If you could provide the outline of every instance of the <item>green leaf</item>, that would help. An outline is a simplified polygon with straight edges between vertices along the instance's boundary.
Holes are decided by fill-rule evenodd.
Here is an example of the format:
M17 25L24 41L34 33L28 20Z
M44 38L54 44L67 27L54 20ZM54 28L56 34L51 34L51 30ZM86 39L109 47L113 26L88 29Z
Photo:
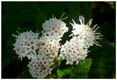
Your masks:
M71 77L78 78L87 78L88 77L88 73L90 69L92 63L92 59L89 58L81 61L80 62L80 63L73 68L73 72L74 71L72 75L71 76Z
M62 69L57 69L57 76L60 78L87 78L88 77L88 73L90 69L90 67L92 63L92 59L88 58L90 59L87 59L80 61L80 63L76 65L70 66L66 68Z
M86 59L81 61L80 62L77 66L76 64L76 68L79 68L75 71L82 72L83 73L84 71L84 73L89 71L92 61L92 59L88 58L90 59Z
M57 75L60 79L61 78L64 76L64 72L59 69L57 69Z

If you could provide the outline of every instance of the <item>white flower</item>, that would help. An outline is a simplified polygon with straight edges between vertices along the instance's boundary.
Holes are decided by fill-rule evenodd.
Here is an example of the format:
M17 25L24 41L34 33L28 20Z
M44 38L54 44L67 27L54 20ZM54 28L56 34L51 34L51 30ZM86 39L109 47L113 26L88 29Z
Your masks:
M36 33L33 33L32 31L29 31L21 33L18 35L12 35L16 37L16 42L13 44L14 48L15 52L16 50L16 55L17 53L20 59L21 57L21 61L23 57L28 57L26 58L31 59L34 53L35 54L37 53L35 52L38 48L38 44L37 46L39 40L38 39L38 35L40 34Z
M71 23L72 27L73 27L72 34L69 36L72 36L72 38L69 42L68 40L64 45L63 44L60 52L62 53L58 56L60 56L67 61L66 64L73 64L75 62L78 64L80 60L82 60L86 58L88 54L88 49L89 47L94 45L95 44L99 46L100 46L96 40L99 39L100 39L101 35L102 36L100 33L96 33L96 31L99 27L96 28L97 25L95 25L92 29L90 26L92 22L92 18L86 25L85 22L84 17L80 16L79 18L80 24L77 24L73 19L73 23Z
M42 55L38 54L40 55L35 55L35 57L30 60L32 61L28 64L30 75L31 73L32 77L37 78L43 78L47 77L48 74L51 74L52 69L53 70L51 67L53 64L53 59L46 57L48 56Z
M42 32L42 36L53 36L59 39L60 38L64 35L64 33L68 31L68 28L67 28L65 23L61 20L54 18L50 18L50 19L45 21L42 26L43 30Z
M54 58L58 56L58 54L60 46L59 39L55 39L55 38L51 36L52 37L48 36L45 36L47 37L41 37L39 40L39 46L38 44L39 48L38 54L39 52L39 54L43 54L51 58Z
M55 63L54 62L55 58L59 57L58 56L62 57L62 59L66 59L66 64L68 64L73 65L74 63L78 64L80 61L85 59L88 55L88 49L89 47L94 45L95 44L99 46L100 46L96 40L101 38L99 37L103 36L99 33L96 33L96 31L99 27L96 28L97 25L96 25L92 28L90 27L92 22L92 18L86 25L85 22L84 17L80 16L79 18L80 24L77 24L73 19L73 23L71 23L72 27L73 27L72 34L71 33L72 38L70 41L66 41L66 43L65 44L61 46L60 43L61 38L63 37L64 33L68 31L68 29L66 25L62 20L66 19L68 17L62 18L64 14L63 14L60 19L53 18L49 18L51 19L45 21L42 26L43 29L42 34L42 38L41 36L38 40L39 33L34 33L31 31L24 32L19 34L20 35L12 35L16 37L16 41L14 45L13 43L14 49L18 55L21 59L22 61L22 58L26 57L31 60L28 65L29 71L32 76L32 77L37 78L47 78L48 75L51 74L52 71ZM59 52L59 48L60 50L60 55Z
M95 43L97 46L102 46L100 45L99 44L96 40L98 39L102 39L99 37L103 36L99 33L96 33L96 31L99 27L96 28L97 24L92 28L90 27L92 22L92 20L91 18L87 24L85 24L84 16L83 18L83 16L79 16L79 18L80 24L78 24L73 20L72 19L73 23L71 23L71 24L73 28L72 34L73 33L72 35L74 36L78 36L80 40L81 39L84 39L85 40L85 44L87 47L88 49L91 45L92 47Z
M40 38L38 42L38 48L37 55L33 56L33 59L32 57L31 61L28 66L29 67L29 71L32 76L32 77L37 78L43 78L47 77L48 74L51 74L52 69L53 70L52 66L54 63L54 59L58 56L59 48L60 48L59 39L55 39L55 38L51 36L52 37L48 36L43 37L45 36L43 36L41 37Z
M75 61L77 65L78 64L80 60L84 60L87 56L88 51L86 47L85 49L85 46L84 41L80 40L76 37L74 37L69 41L68 41L63 45L62 46L60 51L61 53L62 54L58 55L64 59L66 59L67 63L66 61L66 64L71 64L72 65Z

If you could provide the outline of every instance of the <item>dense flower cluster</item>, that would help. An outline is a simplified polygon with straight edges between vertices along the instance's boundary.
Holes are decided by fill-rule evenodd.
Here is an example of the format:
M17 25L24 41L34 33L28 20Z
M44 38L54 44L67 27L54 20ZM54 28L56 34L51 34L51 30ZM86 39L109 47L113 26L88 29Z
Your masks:
M54 58L58 56L58 54L60 46L59 40L55 39L53 38L55 37L46 36L48 37L42 37L40 38L38 46L39 46L39 52L38 50L39 54L43 54L50 57L50 58Z
M64 33L68 31L68 28L67 28L65 23L62 21L58 19L54 18L50 18L50 19L45 21L42 26L43 30L42 32L42 36L53 36L57 38L58 39L60 39L64 34Z
M87 48L83 48L85 47L84 41L80 40L76 37L74 37L69 41L67 41L63 46L62 44L61 51L60 57L63 57L61 58L66 59L67 63L66 61L66 64L71 64L72 66L75 61L77 65L78 64L80 60L84 60L87 56L87 51L88 53Z
M39 33L33 33L32 31L29 31L21 33L18 35L12 35L16 37L16 41L14 45L13 43L14 49L16 52L16 54L18 54L20 59L22 60L23 57L28 57L26 58L31 59L34 54L36 54L36 52L35 52L38 48L38 41L39 43L38 37Z
M99 37L103 36L101 34L96 32L96 30L100 27L97 27L97 23L93 28L90 27L92 23L92 19L91 18L87 24L85 24L84 16L83 18L83 16L79 16L79 18L80 24L77 24L73 19L73 23L71 23L71 24L73 28L72 35L80 37L78 38L80 39L84 39L85 40L85 44L89 49L89 47L94 45L95 44L98 46L102 46L100 45L99 45L97 41L95 40L100 39L102 39Z
M80 60L82 60L86 58L87 57L88 49L89 47L94 45L95 44L98 46L100 46L96 40L99 39L101 38L99 37L103 36L99 33L94 32L100 27L97 27L96 29L96 25L92 28L90 27L92 22L92 19L90 20L89 21L86 25L85 22L85 21L83 16L80 16L79 18L80 24L78 24L73 20L72 19L73 23L71 23L72 27L73 27L72 34L70 36L74 37L69 41L67 41L63 46L62 44L61 52L60 56L64 59L68 60L67 61L66 64L73 64L75 62L78 64Z
M101 35L100 33L96 33L96 31L99 27L96 28L97 25L96 25L92 28L90 27L92 23L92 18L86 25L85 22L84 17L80 16L79 18L80 24L78 24L73 20L72 19L73 23L71 23L72 27L73 27L72 34L70 35L72 38L64 44L60 44L60 40L61 41L64 34L64 33L68 32L68 27L67 27L65 22L62 21L62 19L50 18L50 19L45 21L42 26L43 30L41 33L43 34L41 35L43 36L39 37L39 33L35 33L31 31L24 32L19 34L20 35L12 35L16 37L16 41L14 45L13 43L14 49L22 61L22 58L27 57L30 61L28 65L29 71L31 73L32 77L37 78L46 78L47 76L48 75L52 73L53 67L57 58L57 57L61 57L64 61L64 59L66 60L66 64L71 64L72 66L75 62L77 64L81 61L79 60L84 60L87 56L89 51L88 50L89 47L94 45L95 44L98 46L100 46L96 40L99 39L100 39ZM59 52L60 49L60 54L58 54ZM63 19L65 19L64 17Z
M47 76L47 75L52 73L50 72L54 69L51 68L54 63L54 59L57 57L58 53L60 47L59 40L54 39L53 37L47 36L46 37L42 37L39 39L38 46L38 52L37 50L38 55L33 56L33 59L32 57L31 61L28 66L29 68L30 74L31 72L32 77L39 78L43 78Z
M68 31L68 28L67 28L65 23L61 20L54 18L52 18L44 22L42 27L43 29L42 33L42 37L38 38L39 34L40 33L35 33L31 31L27 32L29 31L21 33L17 36L18 35L13 35L16 37L16 41L14 45L14 49L18 55L21 59L21 61L23 57L27 57L27 58L32 61L28 64L29 70L30 74L31 72L32 77L39 78L43 78L47 76L47 75L51 73L52 69L51 67L54 63L54 59L58 56L59 48L60 48L60 44L59 42L64 34L64 33Z
M54 70L50 67L55 63L53 63L53 59L51 59L44 55L39 54L34 57L36 58L32 58L30 63L28 64L29 70L30 74L31 72L32 77L37 78L45 78L49 73L50 75L52 70Z

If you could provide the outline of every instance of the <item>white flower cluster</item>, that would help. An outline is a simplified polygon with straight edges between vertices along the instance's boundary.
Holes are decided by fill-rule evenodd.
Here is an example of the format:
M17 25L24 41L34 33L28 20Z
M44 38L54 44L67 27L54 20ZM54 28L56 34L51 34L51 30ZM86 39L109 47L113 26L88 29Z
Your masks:
M60 42L59 42L64 34L64 33L68 31L68 28L67 28L65 23L61 20L54 18L52 18L44 22L42 27L43 29L42 33L42 37L38 38L39 37L39 33L33 33L32 31L20 33L17 37L17 35L13 35L16 37L16 41L14 45L14 49L18 55L21 59L21 61L23 57L27 57L27 58L32 61L31 62L30 61L28 65L29 69L30 74L31 72L32 77L39 78L44 78L49 74L50 74L52 70L51 66L52 67L54 63L54 59L58 56L60 46Z
M39 78L43 78L47 76L47 75L51 73L52 69L53 68L51 68L54 63L54 61L53 61L58 55L59 50L60 46L60 43L59 42L64 33L68 31L68 28L67 28L65 23L62 21L55 18L51 18L50 20L44 22L42 27L43 29L42 33L42 37L39 39L38 46L38 52L37 50L38 56L36 61L35 58L33 59L32 60L29 64L29 66L28 64L29 70L33 77ZM35 66L35 65L39 65L40 66Z
M31 61L28 66L29 68L29 72L31 73L32 77L37 78L44 78L49 74L51 74L51 71L54 69L52 67L54 63L54 59L57 57L58 53L60 47L59 40L54 39L53 37L47 36L46 37L42 37L39 39L38 46L38 52L37 50L38 55L33 56L33 59L32 57Z
M72 66L75 61L77 65L78 64L80 60L84 60L87 56L87 52L88 52L86 47L85 49L85 46L84 41L80 40L76 37L74 37L69 41L68 41L63 45L62 45L61 49L61 53L62 54L58 55L64 59L66 59L67 63L66 61L66 64L71 64Z
M84 17L80 16L79 18L80 24L77 24L73 19L73 23L71 23L72 27L73 27L72 34L71 33L72 38L70 41L66 41L66 42L64 45L60 44L60 40L61 40L65 32L68 32L68 26L67 28L66 23L63 22L62 19L50 18L50 19L45 21L42 26L43 29L42 34L42 35L39 39L39 33L35 33L31 31L24 32L19 34L20 35L12 35L16 37L16 41L14 45L13 43L14 49L18 55L21 59L22 61L22 58L26 57L30 60L31 60L28 65L29 71L31 73L32 77L37 78L46 78L48 74L51 74L51 72L53 69L54 61L57 57L61 57L66 60L66 64L71 64L71 65L75 63L78 64L80 60L84 60L87 57L88 53L88 49L89 47L94 45L95 44L99 46L100 46L96 40L99 39L101 35L102 34L94 32L99 28L97 27L96 29L96 24L92 29L90 26L92 22L91 21L93 20L90 20L86 25L84 22ZM60 53L58 56L59 51L60 49Z
M18 35L12 35L16 37L16 41L14 45L13 43L14 49L16 52L16 54L18 54L20 59L22 60L23 57L28 57L26 58L31 59L34 54L36 54L36 52L35 52L38 48L38 41L39 43L38 37L39 33L34 33L31 31L27 32L29 31L21 33Z
M40 55L36 55L35 58L31 59L31 61L28 65L29 69L30 74L31 72L32 77L37 78L45 78L49 73L50 75L52 70L54 70L50 67L53 65L53 59L49 59L51 58L47 59L49 58L44 55L38 54Z
M64 33L68 31L68 28L67 28L65 23L62 21L58 19L54 18L50 18L50 19L45 21L45 23L43 23L42 28L43 28L42 35L43 36L53 36L57 38L58 39L60 39L64 34Z
M93 28L90 27L92 23L92 19L91 18L87 24L85 24L84 16L83 18L83 16L79 16L79 18L80 24L77 24L73 19L73 23L71 23L71 24L73 28L72 35L80 37L78 38L80 39L84 39L85 40L85 44L89 49L89 47L94 45L95 44L98 46L102 46L100 45L99 45L97 41L95 40L100 39L102 39L99 37L103 36L99 33L96 33L96 30L100 27L97 27L97 23Z
M101 38L99 37L103 36L99 33L94 32L100 27L97 27L96 29L96 24L92 29L90 26L92 22L92 19L90 20L89 21L86 25L85 22L85 21L83 16L80 16L79 18L80 24L77 24L73 19L73 23L71 23L72 27L73 27L72 34L70 36L74 37L69 41L67 41L63 46L62 44L61 52L60 56L64 59L68 60L67 61L66 64L73 64L75 61L77 65L81 59L82 60L86 58L87 57L88 49L89 47L94 45L95 44L98 46L100 46L96 40L99 39Z
M38 48L39 46L39 51L38 52L39 54L43 54L50 57L50 58L54 58L58 56L58 54L60 46L59 40L55 39L53 38L55 37L46 36L48 37L41 37L39 41Z

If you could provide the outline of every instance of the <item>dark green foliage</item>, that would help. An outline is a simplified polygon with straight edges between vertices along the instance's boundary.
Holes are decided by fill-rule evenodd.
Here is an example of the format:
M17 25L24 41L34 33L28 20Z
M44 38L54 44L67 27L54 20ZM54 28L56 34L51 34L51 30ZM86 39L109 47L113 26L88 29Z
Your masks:
M52 17L52 14L58 18L62 15L63 11L67 14L64 16L68 16L68 19L64 20L67 24L68 27L70 28L68 33L65 34L63 38L62 43L65 43L66 39L70 40L69 39L68 35L70 34L72 29L70 24L68 23L72 22L72 18L73 19L77 22L80 15L83 15L86 19L86 24L89 19L93 17L94 18L94 22L92 23L98 23L101 27L99 31L104 35L102 40L100 40L100 45L101 43L102 47L98 47L94 46L90 48L90 52L87 59L83 61L80 62L80 64L75 66L65 65L65 61L62 61L60 66L57 67L57 72L55 69L53 72L54 75L50 76L50 78L115 78L115 51L115 46L111 46L112 41L115 45L115 9L114 5L111 9L111 5L107 5L100 9L100 3L98 3L99 7L98 9L96 8L92 8L92 3L90 2L2 2L2 78L32 78L28 71L27 65L28 61L24 59L23 61L19 61L18 57L13 49L13 45L15 42L15 38L11 35L14 34L19 34L16 32L23 32L28 30L32 30L34 32L38 32L42 31L42 23L44 23L46 19L47 20Z
M23 79L27 78L31 78L31 76L28 70L28 67L25 67L24 71L18 76L16 77L20 79L21 78L25 78Z
M77 65L70 66L66 68L62 69L57 69L57 74L59 78L87 78L89 70L90 70L91 62L92 64L92 59L85 59L87 60L79 61L81 62Z
M100 41L100 45L101 43L102 47L95 47L97 46L92 47L91 52L90 54L89 52L89 57L92 57L93 61L89 75L89 77L94 77L95 75L95 78L110 78L114 75L112 74L115 73L115 57L116 59L115 54L115 49L112 45L105 41Z

